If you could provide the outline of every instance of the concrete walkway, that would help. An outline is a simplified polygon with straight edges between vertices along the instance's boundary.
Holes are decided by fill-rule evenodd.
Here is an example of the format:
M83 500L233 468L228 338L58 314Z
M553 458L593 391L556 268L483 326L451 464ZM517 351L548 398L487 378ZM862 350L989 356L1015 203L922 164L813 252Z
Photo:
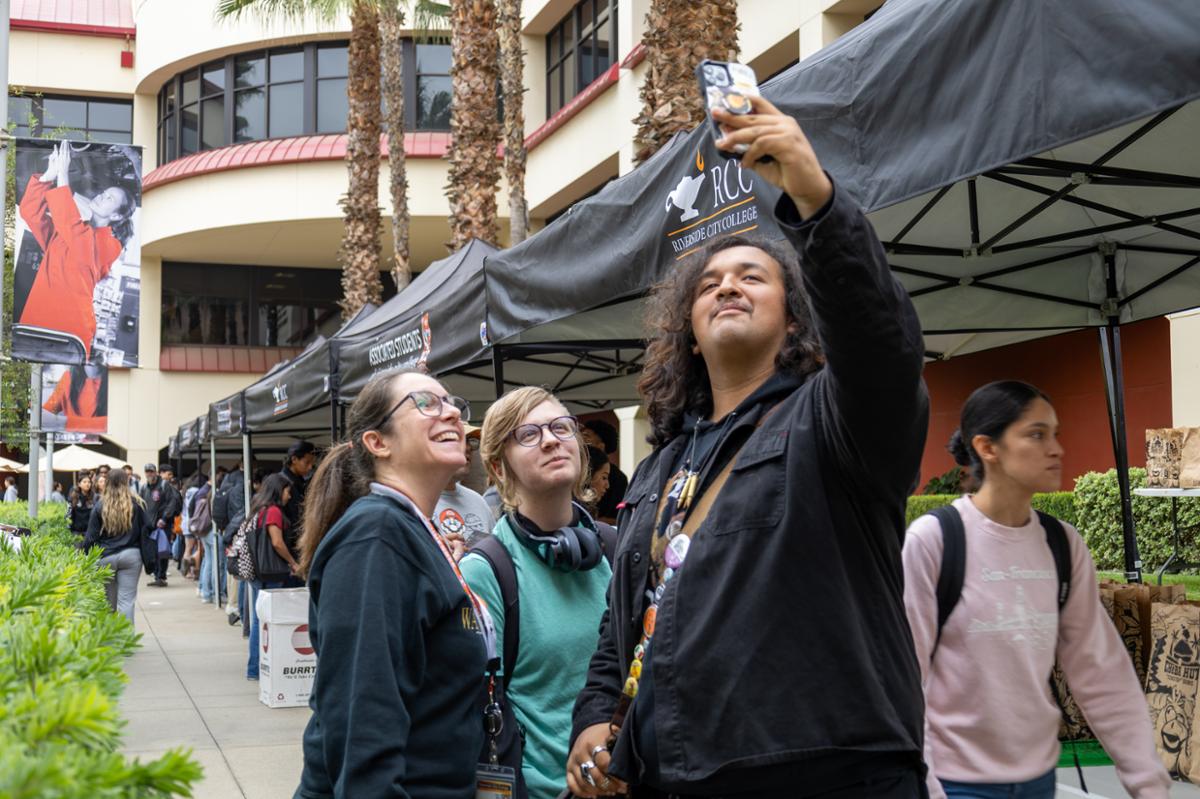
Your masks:
M130 680L119 706L126 722L124 753L149 760L174 747L190 747L206 773L194 792L195 799L291 799L302 769L301 737L310 714L308 707L270 709L258 702L258 683L246 681L247 641L241 637L241 626L229 627L225 614L198 599L195 583L183 579L172 566L169 588L148 588L144 574L137 596L136 628L142 635L142 648L125 663Z

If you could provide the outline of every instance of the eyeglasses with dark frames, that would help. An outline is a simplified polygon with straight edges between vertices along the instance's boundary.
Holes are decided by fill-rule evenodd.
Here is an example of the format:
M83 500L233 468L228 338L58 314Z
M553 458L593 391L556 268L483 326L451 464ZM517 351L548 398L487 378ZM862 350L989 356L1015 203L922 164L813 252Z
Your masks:
M541 444L544 435L543 431L548 431L556 438L561 441L569 441L575 438L578 432L578 421L576 417L567 415L556 418L547 423L541 424L524 424L515 428L509 435L521 446L528 447L535 447Z
M382 428L396 411L407 401L412 400L416 408L422 415L433 418L440 417L444 412L444 405L449 404L459 411L461 421L468 422L470 418L470 405L468 401L460 397L448 395L440 397L432 391L421 390L412 392L404 396L380 421L375 427Z

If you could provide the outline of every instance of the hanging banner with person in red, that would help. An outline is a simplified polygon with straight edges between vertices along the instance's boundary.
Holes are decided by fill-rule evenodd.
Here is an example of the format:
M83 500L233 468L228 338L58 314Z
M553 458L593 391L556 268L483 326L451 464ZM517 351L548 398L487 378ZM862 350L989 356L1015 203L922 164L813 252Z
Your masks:
M141 149L130 145L17 138L15 174L17 206L14 261L12 354L15 359L45 363L75 364L94 363L117 367L138 366L140 266Z
M42 390L42 430L51 432L84 433L107 433L108 399L108 369L100 363L86 363L73 365L44 364L41 368Z

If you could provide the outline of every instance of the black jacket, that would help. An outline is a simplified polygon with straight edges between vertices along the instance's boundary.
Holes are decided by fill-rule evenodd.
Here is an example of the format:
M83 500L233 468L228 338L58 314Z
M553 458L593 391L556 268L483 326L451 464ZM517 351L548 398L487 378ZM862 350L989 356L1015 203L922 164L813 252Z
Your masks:
M310 592L309 631L319 662L310 704L314 712L303 736L304 768L296 798L301 799L408 797L424 799L464 799L475 795L475 768L484 737L479 695L487 660L483 639L476 631L468 597L445 558L420 520L399 499L375 493L356 500L318 545L308 579Z
M134 499L130 529L111 536L106 535L101 514L102 503L98 498L92 508L86 533L80 546L86 550L96 546L102 547L102 556L107 556L128 548L140 548L142 537L149 527L145 509Z
M229 517L229 521L224 530L225 535L232 535L245 519L246 504L245 497L245 475L243 470L237 469L227 474L222 483L219 493L228 495L228 503L227 508Z
M150 526L155 526L159 520L164 522L165 528L169 531L173 529L173 519L182 512L183 500L181 494L176 488L160 476L152 486L149 482L143 484L140 494L146 506L146 513Z
M87 532L91 513L94 506L99 498L80 497L74 490L68 498L67 518L70 529L75 533L82 535Z
M829 206L803 224L788 197L782 197L775 214L798 253L826 364L821 370L777 396L759 397L734 418L714 463L726 463L741 448L731 474L691 544L684 568L665 588L648 663L654 686L653 716L658 787L687 786L737 770L799 762L820 772L820 763L886 754L919 761L922 749L923 703L920 676L903 604L902 545L905 501L916 480L927 428L928 398L922 379L923 341L916 314L903 288L893 278L875 233L849 198L836 190ZM608 603L587 680L574 709L572 742L583 728L612 719L641 630L653 527L662 488L679 462L687 437L681 435L643 460L632 478L618 522L620 537ZM613 773L634 784L647 774L627 738L631 725L626 723L614 760ZM759 429L754 426L778 402Z
M280 471L289 481L292 489L288 503L284 507L284 511L294 526L298 528L302 518L306 491L308 486L308 480L294 473L286 464Z

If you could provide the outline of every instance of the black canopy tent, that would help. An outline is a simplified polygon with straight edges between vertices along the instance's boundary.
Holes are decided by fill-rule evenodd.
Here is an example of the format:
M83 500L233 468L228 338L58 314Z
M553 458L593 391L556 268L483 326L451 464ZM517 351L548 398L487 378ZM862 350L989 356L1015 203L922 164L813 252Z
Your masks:
M452 390L469 399L487 399L490 395L490 378L472 379L469 367L487 362L483 280L484 259L498 252L494 246L481 240L472 240L456 252L432 264L420 273L408 287L386 303L363 324L336 337L339 401L349 403L375 374L423 364L431 373L441 376ZM455 378L452 373L465 371L463 375Z
M991 0L987 2L912 0L888 3L866 23L764 86L764 94L800 122L827 170L868 212L920 314L930 358L943 358L1082 327L1097 327L1101 336L1115 458L1121 478L1127 569L1130 579L1141 579L1130 508L1118 326L1200 304L1200 164L1196 98L1200 96L1200 6L1190 0L1158 0L1136 4L1107 0ZM670 270L681 252L744 226L724 223L750 192L761 223L768 220L775 194L761 185L731 181L728 162L713 162L706 128L676 138L650 161L613 183L537 235L487 261L488 325L500 368L524 347L587 346L589 337L633 344L641 337L640 306L647 288Z

